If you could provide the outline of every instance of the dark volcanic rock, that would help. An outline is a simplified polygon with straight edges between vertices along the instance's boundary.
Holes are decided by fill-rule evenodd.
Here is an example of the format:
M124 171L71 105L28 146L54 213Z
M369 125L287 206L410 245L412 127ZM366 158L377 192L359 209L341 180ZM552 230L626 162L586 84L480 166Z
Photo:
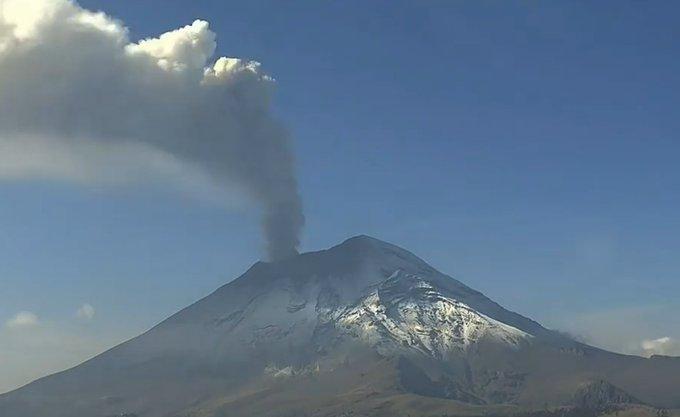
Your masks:
M598 410L607 408L609 406L617 404L642 404L642 402L623 390L604 380L599 380L584 384L575 394L574 399L574 405L581 408L594 409Z

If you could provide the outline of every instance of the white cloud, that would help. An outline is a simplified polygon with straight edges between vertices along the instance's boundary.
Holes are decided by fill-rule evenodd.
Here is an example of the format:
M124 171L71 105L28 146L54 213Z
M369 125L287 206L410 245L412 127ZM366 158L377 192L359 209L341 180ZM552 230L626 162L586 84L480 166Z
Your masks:
M680 356L680 341L674 339L670 337L660 337L662 338L643 340L641 343L641 347L645 356L659 355L676 356Z
M198 20L187 26L138 42L131 42L124 24L101 13L90 12L67 0L0 0L0 165L0 180L42 179L111 185L138 183L165 184L217 201L246 198L262 205L265 230L271 255L275 257L294 253L303 219L287 132L270 114L270 96L273 79L263 74L257 62L225 57L213 58L216 47L216 36L205 21Z
M39 319L37 315L31 312L27 311L21 311L13 317L6 321L6 326L13 329L18 328L22 328L33 327L39 324Z
M78 318L86 320L91 320L95 317L96 312L95 308L90 304L89 303L85 303L77 310L76 315Z
M136 44L130 44L126 46L126 51L133 55L138 54L151 56L155 58L159 67L167 71L176 71L180 72L195 69L203 70L208 59L214 54L216 46L216 35L209 30L208 22L196 20L191 25L165 33L157 38L145 39Z
M576 334L587 343L604 349L621 353L642 356L649 356L656 354L680 356L680 319L677 315L678 306L674 304L667 304L657 303L650 305L624 306L598 309L590 311L572 312L553 317L552 323L548 320L543 320L548 326L568 331L572 334ZM666 335L660 338L648 337L651 335Z

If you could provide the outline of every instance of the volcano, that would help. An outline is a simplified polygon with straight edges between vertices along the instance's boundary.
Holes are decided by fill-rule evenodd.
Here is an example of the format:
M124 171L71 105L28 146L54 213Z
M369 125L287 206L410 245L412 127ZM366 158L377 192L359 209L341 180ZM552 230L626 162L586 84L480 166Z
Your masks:
M169 318L147 332L69 370L39 380L0 397L1 417L237 417L427 416L458 415L543 415L551 410L588 410L596 415L616 407L633 407L641 413L680 407L680 359L667 357L644 358L611 353L579 342L505 308L450 276L444 275L408 251L367 236L357 236L327 250L306 253L272 263L257 262L246 273Z

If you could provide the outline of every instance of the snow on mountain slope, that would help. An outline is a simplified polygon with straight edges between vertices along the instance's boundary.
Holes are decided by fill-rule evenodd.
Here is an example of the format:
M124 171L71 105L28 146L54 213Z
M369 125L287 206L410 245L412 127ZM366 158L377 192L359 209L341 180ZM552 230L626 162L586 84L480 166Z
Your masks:
M374 347L384 354L415 351L437 358L464 351L466 346L482 340L494 341L512 347L531 336L554 337L553 333L531 320L505 309L477 291L452 278L437 271L415 255L394 245L366 236L357 236L327 250L311 252L273 263L259 262L238 278L191 306L181 311L123 348L138 362L145 362L158 354L161 346L166 355L182 355L188 352L200 352L204 357L231 358L238 356L251 356L257 351L258 360L279 362L285 368L284 358L296 356L299 363L321 344L325 350L332 346L334 334L322 339L320 329L329 325L345 335Z
M465 352L467 348L483 339L512 347L529 341L532 336L523 331L483 315L461 302L444 295L430 283L417 276L397 270L375 290L355 304L335 311L332 315L335 326L342 331L360 339L385 355L399 354L405 351L414 350L437 359L444 359L454 354Z
M270 407L307 405L312 391L329 400L328 407L348 407L346 392L386 395L413 393L421 396L453 399L478 404L569 404L580 386L596 377L650 404L678 405L677 388L680 383L680 361L662 361L616 355L575 342L495 303L483 294L438 271L408 251L367 236L357 236L331 248L275 262L258 262L240 277L169 318L143 334L69 370L42 379L9 394L0 395L0 417L54 417L136 415L140 417L212 416L260 416L264 413L248 408L247 404L260 404L260 395L270 395ZM248 397L241 405L230 404L223 411L203 412L229 398ZM249 401L251 392L258 392L258 401ZM198 407L199 415L186 412ZM293 412L280 415L303 415Z

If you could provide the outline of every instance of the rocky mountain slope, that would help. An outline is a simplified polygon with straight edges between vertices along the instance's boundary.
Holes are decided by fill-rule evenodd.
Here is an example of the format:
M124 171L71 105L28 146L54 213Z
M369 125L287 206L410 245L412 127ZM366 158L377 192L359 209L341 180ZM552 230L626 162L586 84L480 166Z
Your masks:
M445 415L510 415L549 408L576 407L604 410L619 403L642 407L680 407L680 358L648 359L614 354L575 342L503 307L460 282L437 271L410 252L366 236L358 236L328 250L308 253L274 263L257 263L242 276L159 324L148 332L70 370L44 378L0 398L0 417L96 417L129 415L138 417L201 416L273 416Z

